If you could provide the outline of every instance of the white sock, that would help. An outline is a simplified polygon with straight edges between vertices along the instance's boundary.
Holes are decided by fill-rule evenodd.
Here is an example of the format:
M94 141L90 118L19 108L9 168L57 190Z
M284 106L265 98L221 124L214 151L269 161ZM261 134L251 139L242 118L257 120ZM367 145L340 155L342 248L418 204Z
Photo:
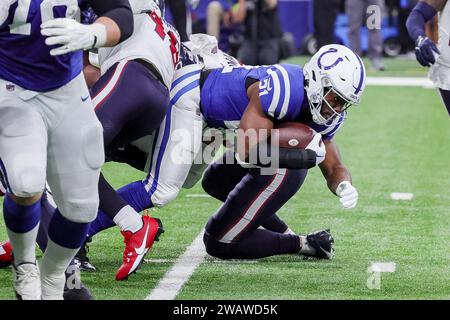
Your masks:
M299 252L304 254L313 255L316 253L315 249L308 244L306 236L299 236L300 240L300 250Z
M35 251L36 247L36 239L39 227L39 222L33 229L25 233L16 233L7 228L7 232L13 249L14 259L14 265L17 266L25 262L31 263L35 263L36 259Z
M141 215L134 210L131 206L127 205L120 210L114 218L113 220L119 227L122 231L127 231L136 232L142 228L143 227L143 223Z
M65 282L65 271L73 258L79 249L71 249L63 247L55 243L49 238L44 256L40 265L41 277L42 299L45 300L62 300Z

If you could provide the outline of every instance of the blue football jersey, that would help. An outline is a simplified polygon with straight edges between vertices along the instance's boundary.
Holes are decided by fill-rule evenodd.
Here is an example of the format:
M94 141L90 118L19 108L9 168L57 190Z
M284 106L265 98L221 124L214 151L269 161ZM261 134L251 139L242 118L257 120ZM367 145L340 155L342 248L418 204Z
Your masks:
M270 118L277 122L294 121L299 115L302 105L304 97L304 78L302 68L296 65L284 64L279 65L252 67L239 67L218 69L211 72L208 76L202 88L201 95L201 103L202 113L207 123L211 126L225 128L238 128L240 120L249 102L246 90L246 80L249 78L259 80L259 94L263 112Z
M346 111L344 111L344 113L335 118L328 126L323 125L319 125L315 123L312 121L307 122L306 124L317 132L321 134L324 140L333 138L333 137L343 124L345 120L346 115Z
M259 80L259 94L263 112L276 123L294 121L302 122L309 126L322 135L323 139L331 139L344 122L345 113L339 116L326 126L314 123L310 118L302 120L301 109L309 107L307 98L305 94L303 70L300 66L287 64L253 67L240 67L216 69L209 74L201 90L201 110L207 124L212 127L235 129L239 127L240 120L249 102L245 85L247 78Z
M44 22L54 18L60 18L64 17L79 18L80 14L79 5L85 0L18 0L10 6L8 18L0 26L0 78L12 82L25 89L42 92L49 91L61 87L77 76L82 71L82 51L76 52L54 57L49 54L50 50L58 46L49 47L45 43L45 37L41 35L40 25Z

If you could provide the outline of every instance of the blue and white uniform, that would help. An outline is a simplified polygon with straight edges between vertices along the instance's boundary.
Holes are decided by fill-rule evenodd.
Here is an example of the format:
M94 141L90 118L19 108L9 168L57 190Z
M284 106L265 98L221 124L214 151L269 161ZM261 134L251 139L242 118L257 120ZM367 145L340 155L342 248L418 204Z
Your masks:
M254 67L229 66L211 71L200 90L200 83L201 65L189 65L178 70L172 83L170 108L159 130L154 137L153 144L145 144L150 148L142 148L142 143L135 144L150 154L147 164L148 176L144 181L146 190L149 195L154 206L162 206L174 199L182 187L191 187L197 182L206 166L213 160L213 147L207 153L210 157L209 161L205 161L205 152L202 146L202 134L205 128L232 129L238 129L241 118L248 105L249 101L246 90L246 80L251 78L259 82L259 94L263 112L276 123L292 121L304 122L322 135L324 139L331 139L343 123L343 117L335 119L332 126L317 125L308 119L301 119L300 112L303 108L309 108L304 91L304 81L302 68L296 65L280 64L281 65Z
M104 160L102 134L102 128L95 115L82 72L82 52L76 52L58 56L51 56L49 52L53 48L46 45L40 27L43 22L60 17L79 18L82 0L20 0L11 2L6 19L0 24L0 137L1 175L9 192L20 197L30 197L43 191L47 177L62 215L78 222L88 222L95 218L98 202L97 184L100 168Z
M0 26L0 78L13 83L25 89L41 92L51 91L66 84L79 75L82 69L82 51L52 57L49 52L50 47L45 44L45 39L40 32L40 25L47 20L65 17L74 18L80 14L79 4L84 0L67 0L56 6L53 1L18 1L11 5L8 18Z

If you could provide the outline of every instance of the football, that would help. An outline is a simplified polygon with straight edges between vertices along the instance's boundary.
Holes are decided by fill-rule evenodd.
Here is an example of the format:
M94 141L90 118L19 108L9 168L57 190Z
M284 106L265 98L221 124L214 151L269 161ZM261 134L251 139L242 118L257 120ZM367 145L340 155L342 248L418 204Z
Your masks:
M287 123L282 123L276 126L272 133L271 143L283 148L294 148L305 149L308 144L309 144L316 134L315 130L304 124L296 122L285 122Z

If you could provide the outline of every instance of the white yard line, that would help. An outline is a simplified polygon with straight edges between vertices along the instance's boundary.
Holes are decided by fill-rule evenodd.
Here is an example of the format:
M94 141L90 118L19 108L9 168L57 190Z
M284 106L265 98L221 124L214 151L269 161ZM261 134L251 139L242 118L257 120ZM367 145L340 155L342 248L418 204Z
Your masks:
M226 260L216 259L213 258L209 260L204 261L206 262L204 263L213 264L254 264L258 263L258 260L253 260L233 259ZM176 260L174 259L144 259L144 262L147 263L157 264L172 263L172 264L176 262ZM0 250L2 250L1 246Z
M206 255L206 253L203 242L203 236L204 230L196 238L193 242L186 250L176 261L172 268L168 271L158 284L146 298L145 300L174 300L184 285L189 279L196 269L203 261Z
M367 85L372 86L403 86L414 87L435 88L435 87L431 80L427 78L423 77L368 77L366 83Z
M412 193L394 192L390 194L390 198L393 200L404 200L408 201L413 199L414 196L413 193Z
M189 198L211 198L211 196L209 196L209 195L205 193L206 194L186 194L186 197Z

